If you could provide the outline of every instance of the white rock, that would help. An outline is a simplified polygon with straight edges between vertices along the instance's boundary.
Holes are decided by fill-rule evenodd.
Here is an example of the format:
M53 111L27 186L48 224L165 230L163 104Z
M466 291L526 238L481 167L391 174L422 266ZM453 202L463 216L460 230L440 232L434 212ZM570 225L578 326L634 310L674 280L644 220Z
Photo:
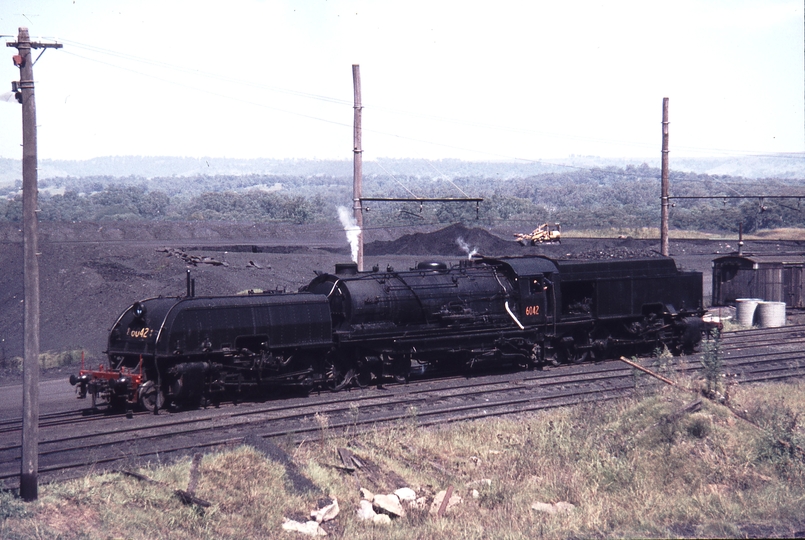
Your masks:
M532 504L531 508L536 511L544 512L549 514L564 513L569 512L575 508L573 504L565 501L561 501L554 504L550 503L538 502Z
M575 508L574 504L564 501L559 501L554 505L559 513L566 513L571 511Z
M556 509L554 505L550 503L537 502L532 504L531 508L536 511L542 512L550 514L556 514Z
M393 492L398 497L401 502L410 502L416 500L416 494L414 490L407 487L403 487Z
M471 492L471 494L473 499L477 499L480 498L480 494L478 490L474 489Z
M335 518L338 514L340 510L337 499L335 497L332 503L318 510L311 512L311 518L318 523L329 521Z
M404 510L397 496L393 494L383 495L385 494L376 494L373 500L374 507L378 508L389 514L399 517L405 514Z
M360 501L359 508L356 513L360 520L369 520L373 519L376 515L371 502L365 499Z
M491 486L492 480L487 478L476 480L470 482L466 484L468 486L466 487L481 486L485 485L487 486Z
M360 490L361 498L369 501L373 501L374 495L372 492L365 488L360 488Z
M282 526L284 530L299 532L309 536L323 536L328 535L326 531L320 527L318 523L314 521L309 521L303 524L294 520L286 519Z
M435 516L438 512L446 495L446 491L442 490L435 496L430 508L429 513ZM462 498L454 492L447 503L445 510L445 513L455 506L462 502Z
M427 497L423 496L416 499L414 502L410 503L411 508L417 509L419 510L423 510L428 507L427 506Z
M379 525L387 525L391 524L391 519L389 515L385 514L376 514L373 519L373 523Z

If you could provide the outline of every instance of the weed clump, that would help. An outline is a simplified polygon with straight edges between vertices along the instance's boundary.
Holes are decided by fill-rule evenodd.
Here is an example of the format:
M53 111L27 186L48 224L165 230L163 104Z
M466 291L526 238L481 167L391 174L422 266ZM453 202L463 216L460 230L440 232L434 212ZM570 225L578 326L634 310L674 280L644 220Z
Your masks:
M767 461L774 464L782 471L787 473L794 467L805 472L805 435L801 432L800 419L800 413L794 411L781 400L771 403L756 404L749 413L749 417L762 429L756 443L758 461Z
M746 423L719 405L666 386L633 398L426 428L412 419L392 428L342 435L332 429L328 417L321 414L313 420L320 431L301 444L287 443L287 458L316 488L305 492L291 490L287 466L247 446L203 457L197 495L213 504L202 514L181 504L172 490L188 486L189 461L145 470L145 474L161 483L159 488L114 474L43 486L39 502L27 507L7 495L0 498L0 537L7 538L118 538L280 538L283 519L306 520L311 510L336 497L342 511L334 522L323 525L331 537L367 540L376 538L701 537L792 536L805 528L805 462L799 450L805 445L799 420L805 408L805 383L735 387L733 401L744 403ZM423 502L382 528L360 520L356 513L362 487L376 494L389 492L409 486ZM432 516L429 509L435 495L451 486L462 501L441 517ZM338 465L338 449L349 448L364 465L349 472ZM571 508L551 514L537 508ZM82 532L75 533L75 523L82 523Z
M702 359L703 373L705 380L704 396L719 402L726 402L726 394L723 382L723 362L721 357L720 344L720 334L718 330L714 331L713 339L705 342L702 347Z
M9 518L18 518L25 517L28 513L24 504L21 500L12 495L10 492L4 491L0 491L0 522Z
M654 363L657 370L661 373L668 375L674 375L674 365L675 359L673 354L664 343L662 348L656 348L653 353Z

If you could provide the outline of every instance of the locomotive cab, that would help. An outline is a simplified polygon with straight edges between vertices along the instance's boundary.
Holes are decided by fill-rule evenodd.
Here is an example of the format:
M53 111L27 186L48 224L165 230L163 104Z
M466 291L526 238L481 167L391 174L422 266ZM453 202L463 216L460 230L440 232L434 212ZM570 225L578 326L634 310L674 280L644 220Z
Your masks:
M557 274L557 268L555 262L545 257L530 257L526 258L503 258L499 259L511 280L515 285L516 296L519 303L518 317L523 326L543 325L549 321L555 319L556 313L554 308L556 304L558 291L554 286L554 278ZM495 264L492 259L488 259L486 264Z
M550 313L551 301L550 303L549 285L550 281L541 275L518 278L520 298L520 313L521 321L526 325L543 324Z

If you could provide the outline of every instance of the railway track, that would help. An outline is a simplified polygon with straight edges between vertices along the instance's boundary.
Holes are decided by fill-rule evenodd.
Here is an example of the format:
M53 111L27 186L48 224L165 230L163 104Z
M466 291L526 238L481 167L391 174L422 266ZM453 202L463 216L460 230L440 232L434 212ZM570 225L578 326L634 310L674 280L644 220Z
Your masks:
M383 391L372 388L261 403L225 404L221 408L159 414L137 413L129 420L122 414L87 414L80 411L54 413L40 417L39 469L41 482L81 475L86 471L135 467L150 461L161 461L203 450L239 445L250 437L267 438L286 437L298 442L337 433L356 433L369 427L408 424L420 426L525 412L622 397L640 387L662 384L618 361L566 366L540 371L498 373L477 378L460 376L390 385ZM793 325L777 329L749 330L725 333L720 342L720 353L726 374L739 383L779 380L805 375L805 355L801 352L805 334L805 325ZM0 480L8 489L17 487L20 468L19 418L0 422ZM673 372L692 375L701 368L701 354L674 359ZM652 359L643 359L643 365L652 369Z

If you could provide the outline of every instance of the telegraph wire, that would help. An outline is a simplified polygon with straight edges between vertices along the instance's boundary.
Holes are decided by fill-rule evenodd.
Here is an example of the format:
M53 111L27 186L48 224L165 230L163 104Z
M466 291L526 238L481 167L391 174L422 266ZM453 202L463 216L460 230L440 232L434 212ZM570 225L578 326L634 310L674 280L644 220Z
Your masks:
M184 67L134 56L68 40L61 40L80 48L124 59L183 72L194 75L208 77L223 81L245 85L336 104L351 106L351 102L330 97L244 81ZM580 166L540 159L525 158L494 152L432 141L364 127L364 131L376 134L424 144L490 156L500 159L538 164L573 170L604 173L608 175L627 177L636 175L632 172L621 169L614 171L603 167ZM192 90L262 108L343 127L353 129L350 124L269 105L210 90L109 62L65 51L66 54L92 62L97 62L104 65ZM490 128L506 131L543 135L551 134L532 130L506 127L480 123L463 121L437 116L406 112L395 109L380 107L370 109L391 111L398 114L402 114L456 124ZM744 154L748 157L758 157L800 159L805 158L805 154L793 152L768 154ZM569 135L561 135L573 138L619 144L615 141ZM453 182L454 187L460 190ZM726 150L718 151L731 152Z
M139 57L125 53L118 52L68 40L63 40L76 47L99 53L158 67L169 69L173 71L178 71L197 76L205 77L224 82L235 83L267 90L333 103L352 106L352 102L342 99L285 88L273 86L246 80L229 77L184 66ZM89 60L95 60L84 57Z
M335 104L352 106L352 102L347 100L243 80L132 55L70 40L60 40L73 46L123 59L160 67L230 83L241 84L252 87ZM414 117L458 125L488 129L493 129L504 132L557 137L622 146L654 148L652 144L633 141L614 140L563 133L547 132L525 128L519 128L464 120L403 110L391 107L373 106L370 102L366 109L387 112L407 117ZM758 157L792 159L805 159L805 153L795 152L765 153L748 150L738 150L685 146L675 146L675 151L684 150L715 152L728 156L735 154L747 157ZM503 154L445 144L374 130L364 130L383 135L401 138L416 142L502 158L535 162L543 162L543 160L531 160ZM250 101L238 100L245 103L329 123L345 124L310 115L264 105ZM82 57L88 60L149 76L187 88L200 90L196 87L191 86L90 58ZM587 170L591 168L567 165L567 167ZM218 96L237 99L231 96L208 92Z
M139 71L103 61L82 56L68 51L66 54L94 62L97 62L118 69L178 86L225 99L230 99L242 103L266 109L324 122L349 128L352 128L351 124L323 118L276 107L237 97L230 94L225 94L191 85L164 78L153 74Z

